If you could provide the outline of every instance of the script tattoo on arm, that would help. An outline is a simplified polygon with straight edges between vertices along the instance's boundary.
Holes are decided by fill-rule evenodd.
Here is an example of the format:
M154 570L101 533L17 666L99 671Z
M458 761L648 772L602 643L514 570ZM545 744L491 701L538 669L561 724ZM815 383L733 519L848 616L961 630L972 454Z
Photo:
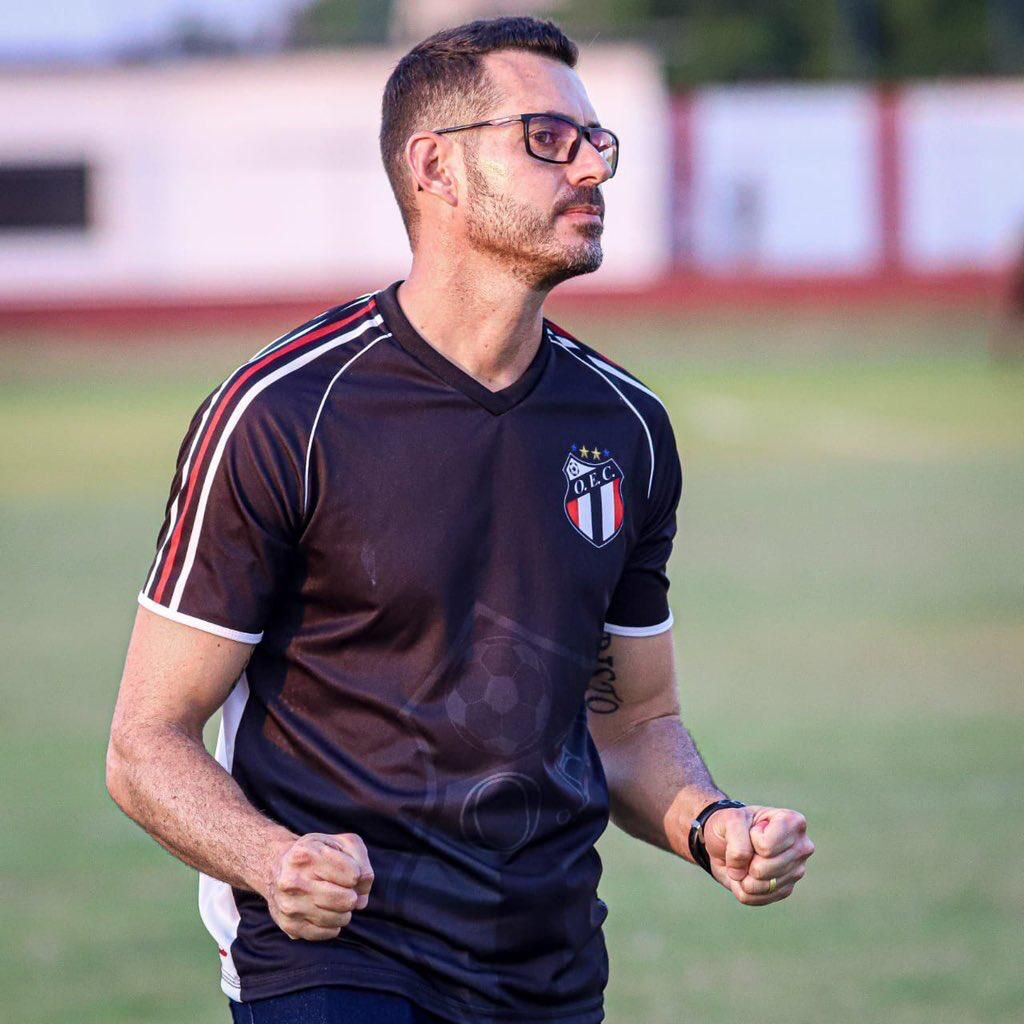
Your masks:
M610 634L603 632L598 647L596 667L592 673L585 699L588 710L594 714L607 715L616 713L625 703L615 687L616 677L613 656L608 652L611 642Z

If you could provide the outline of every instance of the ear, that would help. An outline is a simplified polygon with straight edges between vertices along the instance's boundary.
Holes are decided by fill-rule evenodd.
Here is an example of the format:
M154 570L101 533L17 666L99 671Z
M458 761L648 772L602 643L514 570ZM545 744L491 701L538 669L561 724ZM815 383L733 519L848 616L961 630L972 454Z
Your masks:
M458 201L458 191L453 163L456 158L455 148L442 136L432 132L420 131L410 136L405 149L405 157L412 174L416 192L426 192L436 196L451 206L456 206Z

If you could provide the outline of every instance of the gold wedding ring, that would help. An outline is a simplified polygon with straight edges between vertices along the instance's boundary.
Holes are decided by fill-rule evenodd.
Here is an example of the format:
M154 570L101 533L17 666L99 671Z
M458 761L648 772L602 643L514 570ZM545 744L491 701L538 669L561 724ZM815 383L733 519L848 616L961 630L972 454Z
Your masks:
M775 892L777 888L777 878L772 877L769 882L768 894L771 894Z

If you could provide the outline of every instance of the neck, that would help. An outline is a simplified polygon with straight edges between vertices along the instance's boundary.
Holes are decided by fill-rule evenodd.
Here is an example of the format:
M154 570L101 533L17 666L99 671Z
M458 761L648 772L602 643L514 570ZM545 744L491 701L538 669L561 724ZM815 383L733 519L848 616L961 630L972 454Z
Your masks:
M490 390L498 391L514 383L529 366L535 355L541 339L544 301L548 292L533 289L516 279L503 268L455 259L450 251L430 258L424 252L414 255L412 269L398 291L398 299L407 318L425 340L447 358Z

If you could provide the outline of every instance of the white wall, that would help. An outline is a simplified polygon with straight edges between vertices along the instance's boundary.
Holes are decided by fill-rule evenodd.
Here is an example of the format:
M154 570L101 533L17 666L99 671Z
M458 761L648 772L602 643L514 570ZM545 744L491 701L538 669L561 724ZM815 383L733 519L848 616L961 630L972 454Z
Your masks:
M94 224L87 232L0 233L0 301L241 298L339 294L354 285L371 287L401 276L409 265L407 244L377 151L380 94L398 52L357 51L182 63L160 67L0 72L0 161L82 159L93 169ZM775 86L701 89L692 98L689 134L692 168L688 226L690 268L721 274L814 275L874 273L881 269L882 241L878 103L871 87ZM922 272L1003 267L1014 255L1024 235L1024 82L921 86L905 91L898 114L901 251L905 269ZM584 47L580 68L600 118L623 137L619 175L604 187L607 207L605 267L567 288L641 287L671 269L672 175L668 99L655 59L636 47Z
M387 283L408 269L408 245L376 148L381 92L398 53L357 51L228 61L210 60L159 67L97 69L63 73L6 73L0 77L0 162L81 158L94 169L94 226L87 232L0 234L0 298L165 297L196 295L323 293L358 283ZM602 119L628 135L620 173L608 187L607 262L599 273L602 281L636 283L664 266L668 253L668 226L662 213L667 171L667 100L655 59L638 48L591 48L581 70Z
M1024 82L942 85L910 89L905 93L901 109L904 212L903 255L912 267L926 271L974 268L993 269L1006 264L1024 243Z
M880 257L876 143L877 120L873 94L868 88L791 86L707 89L696 93L692 109L693 181L692 213L693 257L700 268L720 272L817 273L869 271Z

